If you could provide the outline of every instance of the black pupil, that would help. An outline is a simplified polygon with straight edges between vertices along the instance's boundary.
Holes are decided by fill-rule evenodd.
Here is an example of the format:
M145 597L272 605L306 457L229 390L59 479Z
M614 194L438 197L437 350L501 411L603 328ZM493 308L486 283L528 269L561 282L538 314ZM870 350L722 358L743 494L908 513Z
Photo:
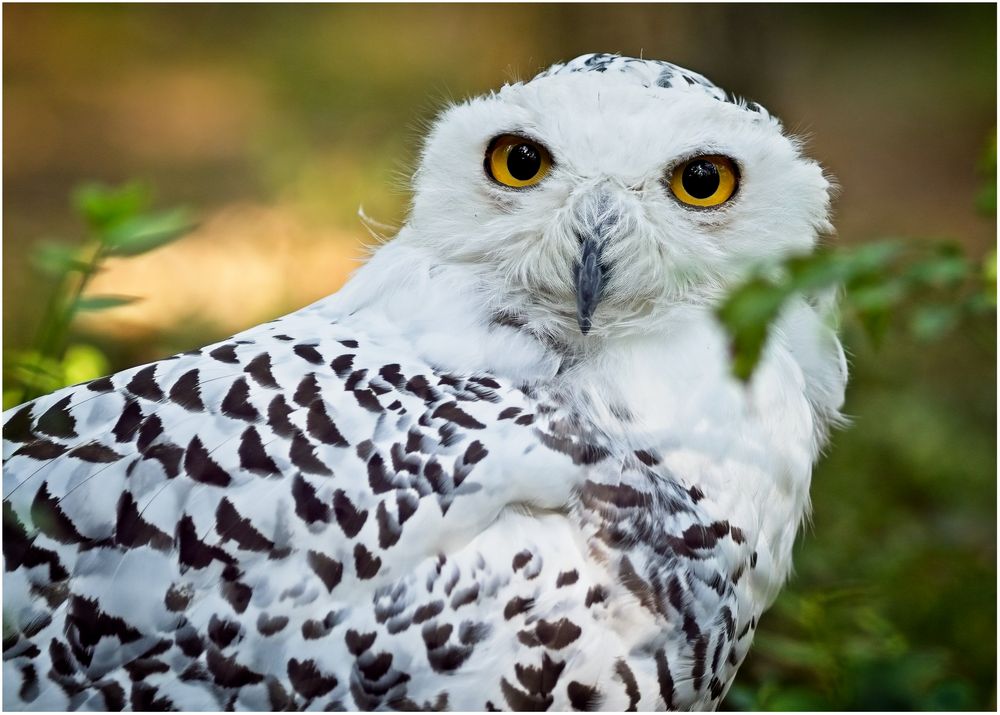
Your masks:
M694 160L687 165L682 176L682 184L685 190L693 197L699 199L705 199L713 195L719 189L720 179L717 167L711 162L707 160Z
M509 172L516 180L525 181L531 179L537 174L541 166L541 155L535 147L529 144L518 144L511 149L508 155L507 166Z

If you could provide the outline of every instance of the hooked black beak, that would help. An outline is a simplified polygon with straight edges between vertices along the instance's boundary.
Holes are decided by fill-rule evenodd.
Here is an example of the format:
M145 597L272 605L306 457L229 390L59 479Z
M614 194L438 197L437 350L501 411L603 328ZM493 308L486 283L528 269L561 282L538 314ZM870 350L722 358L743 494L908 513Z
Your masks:
M600 262L602 243L595 237L589 236L582 241L580 258L576 268L576 277L577 319L582 334L587 336L592 326L592 317L601 298L604 281L604 269Z
M575 280L578 324L582 334L586 336L592 330L592 319L600 301L609 275L609 269L601 259L606 246L617 239L624 227L620 208L615 200L613 192L604 186L587 194L577 206L576 235L580 245L580 253L575 268Z

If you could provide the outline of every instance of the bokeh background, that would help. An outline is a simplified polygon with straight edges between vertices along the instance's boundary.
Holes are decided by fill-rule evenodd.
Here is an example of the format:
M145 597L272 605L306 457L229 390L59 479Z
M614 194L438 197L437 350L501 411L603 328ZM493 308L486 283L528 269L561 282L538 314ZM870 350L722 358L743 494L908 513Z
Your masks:
M375 234L390 235L406 217L407 183L425 126L442 106L584 52L609 51L672 60L766 106L797 133L842 186L836 205L837 241L851 245L887 237L958 241L974 259L996 248L996 220L974 208L984 182L981 158L996 128L996 7L992 5L792 6L788 5L479 5L475 6L7 5L3 6L3 334L5 351L31 345L51 286L30 264L31 249L43 240L78 241L85 233L67 198L81 182L141 180L155 188L158 206L189 205L200 218L197 229L181 241L141 257L111 261L91 286L95 292L142 296L137 304L84 317L74 327L73 342L98 349L112 370L198 346L310 302L337 289L375 240L360 223L359 208L373 220ZM726 702L730 709L996 709L996 332L991 320L964 324L942 341L922 342L896 331L879 348L848 330L853 375L846 410L853 418L851 429L838 433L813 482L814 515L798 546L796 575L764 621L754 648Z

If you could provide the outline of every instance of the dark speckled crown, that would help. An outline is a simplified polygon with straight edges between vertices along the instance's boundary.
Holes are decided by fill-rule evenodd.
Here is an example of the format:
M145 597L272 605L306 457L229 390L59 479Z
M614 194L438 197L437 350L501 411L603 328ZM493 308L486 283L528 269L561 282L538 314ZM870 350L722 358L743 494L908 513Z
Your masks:
M628 78L645 87L657 87L667 89L687 89L701 92L721 101L734 104L755 112L765 113L762 107L754 102L745 102L729 94L702 75L664 61L629 57L606 53L593 53L580 56L567 62L555 64L536 75L534 79L560 75L580 73L616 73Z

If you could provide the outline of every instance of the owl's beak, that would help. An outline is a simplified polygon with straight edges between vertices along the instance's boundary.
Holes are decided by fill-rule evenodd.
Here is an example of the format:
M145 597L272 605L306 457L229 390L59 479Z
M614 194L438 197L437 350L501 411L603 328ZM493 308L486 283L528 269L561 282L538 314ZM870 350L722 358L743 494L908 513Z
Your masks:
M602 256L605 246L614 241L621 235L623 224L620 203L616 201L614 192L607 184L585 192L577 205L575 213L575 232L580 245L579 259L574 267L578 324L582 334L587 335L592 327L592 318L601 300L609 269L602 263Z
M600 262L602 243L597 237L591 235L584 238L581 242L581 251L579 261L575 267L575 275L578 324L583 335L587 335L592 328L592 317L601 298L604 280L604 270Z

